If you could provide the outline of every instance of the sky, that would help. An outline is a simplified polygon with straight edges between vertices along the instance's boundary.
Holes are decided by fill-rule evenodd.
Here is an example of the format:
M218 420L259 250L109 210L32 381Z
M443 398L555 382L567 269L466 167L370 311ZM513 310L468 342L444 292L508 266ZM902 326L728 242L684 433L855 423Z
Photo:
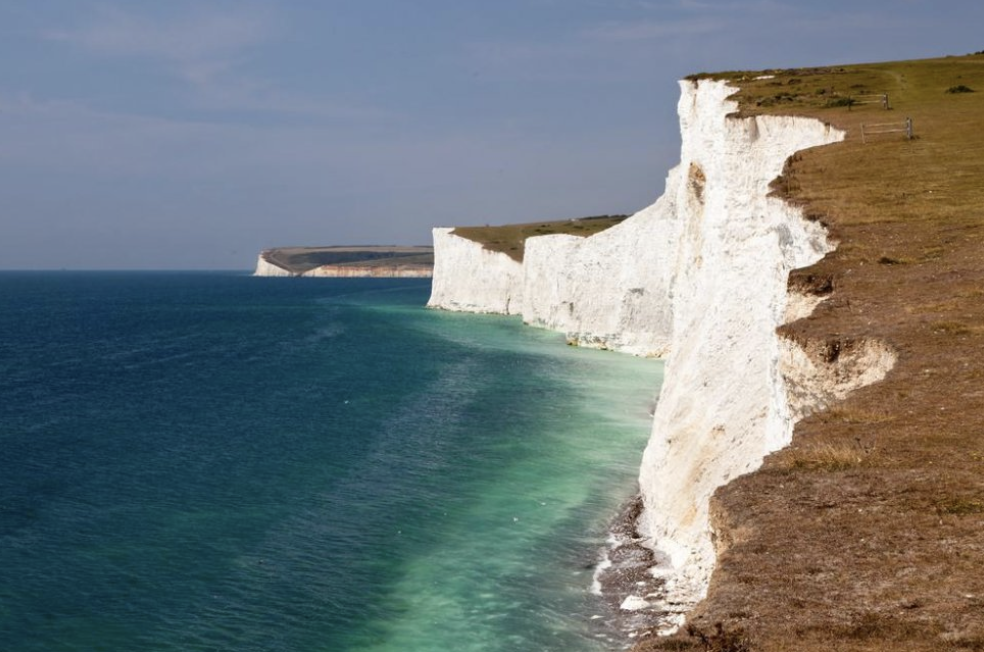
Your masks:
M364 244L429 244L432 226L494 224L634 212L653 202L663 190L666 173L678 159L677 80L694 72L857 63L964 54L984 49L984 4L978 0L342 0L0 0L0 269L250 269L262 248L295 245Z

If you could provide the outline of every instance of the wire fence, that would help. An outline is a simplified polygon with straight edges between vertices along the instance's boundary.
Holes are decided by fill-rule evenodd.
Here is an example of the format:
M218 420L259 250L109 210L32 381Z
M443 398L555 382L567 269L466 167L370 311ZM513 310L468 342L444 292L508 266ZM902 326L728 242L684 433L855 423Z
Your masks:
M861 128L862 142L865 144L870 137L887 134L904 133L907 140L913 139L913 124L911 118L907 118L903 121L897 122L870 124L861 123Z
M891 110L888 93L882 93L880 94L867 94L851 96L851 105L872 104L880 104L884 110Z

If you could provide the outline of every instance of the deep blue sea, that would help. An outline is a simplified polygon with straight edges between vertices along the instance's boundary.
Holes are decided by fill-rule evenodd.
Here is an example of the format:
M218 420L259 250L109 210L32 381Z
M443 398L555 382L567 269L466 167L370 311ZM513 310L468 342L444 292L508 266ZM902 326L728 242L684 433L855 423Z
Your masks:
M595 618L602 608L588 589L609 520L631 494L663 368L659 362L566 347L558 334L522 327L517 319L427 311L429 280L252 278L243 273L26 273L0 272L0 650L11 652L107 651L462 652L578 652L605 649Z

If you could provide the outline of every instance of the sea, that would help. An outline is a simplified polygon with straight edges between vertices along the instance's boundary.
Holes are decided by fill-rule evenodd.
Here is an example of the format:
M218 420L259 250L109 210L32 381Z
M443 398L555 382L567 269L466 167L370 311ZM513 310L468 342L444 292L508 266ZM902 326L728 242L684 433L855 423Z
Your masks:
M560 334L523 326L517 318L459 314L426 309L429 279L314 279L254 278L243 272L0 272L0 649L9 652L281 651L286 652L593 652L620 647L605 628L605 602L592 592L592 580L612 518L636 490L636 477L663 371L659 361L566 346Z

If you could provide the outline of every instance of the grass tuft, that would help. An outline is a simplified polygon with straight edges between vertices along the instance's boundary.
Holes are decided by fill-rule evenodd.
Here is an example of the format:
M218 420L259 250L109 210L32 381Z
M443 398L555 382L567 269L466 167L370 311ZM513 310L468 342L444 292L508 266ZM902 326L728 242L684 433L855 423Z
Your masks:
M832 422L836 421L853 424L871 424L887 422L897 417L888 409L877 411L871 411L840 405L830 408L821 415L825 421ZM862 446L858 441L858 446L864 450L870 450L869 448Z
M865 447L858 439L854 444L838 443L823 443L806 445L789 449L787 459L789 468L800 470L832 472L843 471L871 464L874 449Z
M857 617L851 624L843 628L840 633L844 638L851 639L868 640L873 639L882 641L887 640L904 640L919 633L921 629L917 624L901 621L889 616L873 612L866 612Z
M984 499L974 498L946 497L937 500L935 504L936 512L940 515L956 515L960 516L967 515L980 514L984 513Z
M938 321L933 324L932 327L934 331L940 334L953 335L968 335L973 333L974 331L970 326L964 323L955 321Z
M832 98L827 101L825 105L826 108L853 107L857 102L852 98L848 97L838 97L836 98ZM825 89L817 89L821 91ZM823 94L822 92L817 94Z
M745 632L742 628L736 628L732 630L727 630L722 623L718 622L710 632L706 632L692 624L687 627L687 634L698 642L704 652L750 652L752 648Z

